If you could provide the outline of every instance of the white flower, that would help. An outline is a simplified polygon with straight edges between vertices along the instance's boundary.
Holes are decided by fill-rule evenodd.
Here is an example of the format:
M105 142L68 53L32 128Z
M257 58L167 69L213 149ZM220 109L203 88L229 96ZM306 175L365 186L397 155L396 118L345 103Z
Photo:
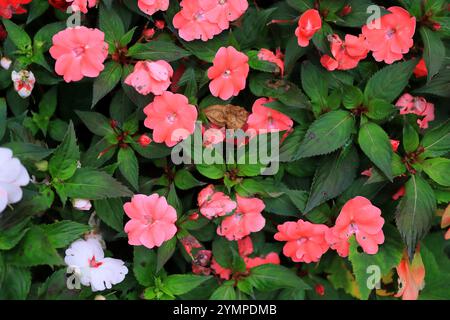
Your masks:
M72 269L79 269L79 280L82 285L88 286L90 285L93 292L112 288L112 286L123 281L128 270L123 261L119 259L105 258L103 250L98 240L91 238L87 240L80 239L71 244L71 245L66 251L65 263Z
M90 201L86 199L73 199L72 202L73 207L77 210L84 211L88 211L91 209L92 205Z
M11 77L11 78L13 82L15 90L19 95L19 96L23 98L28 98L26 97L30 96L35 84L36 80L33 73L30 71L24 70L22 70L18 72L12 70Z
M5 209L7 205L19 202L22 198L23 195L21 187L26 185L30 182L30 178L26 169L17 158L13 158L13 154L11 150L7 148L0 148L0 214Z
M10 67L12 63L11 59L10 59L6 57L2 57L0 60L0 64L3 69L8 70Z

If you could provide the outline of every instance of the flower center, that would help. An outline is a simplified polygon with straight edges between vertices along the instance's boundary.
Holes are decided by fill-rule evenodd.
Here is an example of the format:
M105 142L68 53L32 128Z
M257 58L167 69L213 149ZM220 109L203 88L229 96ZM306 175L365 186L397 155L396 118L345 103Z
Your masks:
M225 78L229 78L231 74L231 72L228 68L227 71L226 69L224 73L223 74L224 79Z
M145 215L144 218L146 222L147 225L151 225L153 222L153 220L152 216L148 215Z
M194 20L200 21L204 20L204 12L202 11L197 11L194 15Z
M347 231L347 235L350 236L353 234L354 234L358 233L359 229L358 231L358 226L353 222L351 222L349 226Z
M386 37L387 39L391 39L394 35L396 32L396 30L394 29L388 29L386 33Z
M171 113L173 114L169 114L167 117L167 121L171 124L172 124L176 121L177 117L176 113Z
M227 1L225 0L219 0L218 4L219 2L219 5L223 5L227 3Z
M308 240L306 237L303 237L297 240L297 244L300 245L304 243Z
M73 51L74 55L77 57L81 56L85 51L85 48L83 47L76 47L78 48L74 48Z
M96 268L100 267L103 263L104 262L100 262L96 261L95 255L93 255L91 259L88 259L89 265L92 268Z

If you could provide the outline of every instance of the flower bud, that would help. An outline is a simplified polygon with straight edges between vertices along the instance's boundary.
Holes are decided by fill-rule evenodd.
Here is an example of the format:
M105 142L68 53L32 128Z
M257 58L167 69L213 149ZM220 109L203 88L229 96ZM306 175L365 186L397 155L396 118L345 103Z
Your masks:
M8 70L10 67L12 63L11 59L10 59L6 57L2 57L0 61L0 64L3 69Z
M143 147L147 147L152 141L152 140L148 135L144 134L142 134L139 138L138 140L139 144Z
M165 24L164 20L156 20L155 23L155 27L161 30L164 29L165 25Z
M13 82L15 91L19 94L20 97L25 98L29 97L30 96L35 84L36 80L33 73L30 71L26 70L22 70L18 72L12 70L11 78Z
M91 209L92 205L90 201L86 199L73 199L72 202L73 208L80 211L87 211Z

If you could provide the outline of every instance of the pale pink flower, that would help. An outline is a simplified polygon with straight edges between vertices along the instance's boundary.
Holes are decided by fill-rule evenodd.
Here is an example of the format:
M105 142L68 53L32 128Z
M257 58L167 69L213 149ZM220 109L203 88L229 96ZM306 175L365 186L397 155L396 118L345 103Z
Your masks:
M222 192L216 192L213 185L210 185L205 188L201 190L198 196L198 204L200 208L200 213L208 219L210 219L222 216L232 212L236 207L236 202L232 201L229 197Z
M400 114L411 114L409 113L415 114L423 118L417 120L419 127L424 129L428 128L428 122L435 120L434 109L434 104L428 102L422 97L415 97L405 92L394 105L400 109Z
M258 59L261 60L270 62L276 65L278 68L280 72L281 76L283 76L284 72L284 62L283 60L284 56L279 49L277 49L275 54L271 51L267 49L263 48L258 52Z
M169 0L138 0L138 6L140 10L148 15L153 15L155 12L160 11L165 11L168 9L169 5Z
M70 3L71 3L71 7L74 12L79 11L85 14L88 12L88 8L92 8L96 6L97 4L97 0L65 0Z
M413 258L411 264L407 255L405 255L396 269L398 274L399 290L395 297L400 297L404 300L417 300L419 296L419 292L424 288L425 284L425 269L420 253L416 251Z
M290 131L293 126L293 122L291 118L280 112L265 106L263 106L267 103L274 101L274 99L268 98L263 97L256 100L252 107L252 112L249 116L247 120L248 129L254 130L260 133L274 132L285 131Z
M145 95L151 93L155 95L160 95L167 90L171 83L171 78L173 74L173 70L170 64L162 59L157 61L141 61L137 62L132 73L125 79L125 83L135 88L140 94Z
M209 21L218 25L221 30L229 29L229 22L236 20L244 14L248 7L248 3L247 0L199 0L199 4L201 8L205 10L205 16Z

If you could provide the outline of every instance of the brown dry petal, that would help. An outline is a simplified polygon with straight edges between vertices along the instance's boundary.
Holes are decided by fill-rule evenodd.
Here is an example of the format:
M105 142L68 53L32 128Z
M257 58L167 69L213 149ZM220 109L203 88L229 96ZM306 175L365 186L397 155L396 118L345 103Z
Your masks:
M229 104L227 105L213 105L206 108L204 112L209 121L216 125L220 127L225 127L229 129L241 129L245 124L249 115L247 111L243 108L239 106Z

